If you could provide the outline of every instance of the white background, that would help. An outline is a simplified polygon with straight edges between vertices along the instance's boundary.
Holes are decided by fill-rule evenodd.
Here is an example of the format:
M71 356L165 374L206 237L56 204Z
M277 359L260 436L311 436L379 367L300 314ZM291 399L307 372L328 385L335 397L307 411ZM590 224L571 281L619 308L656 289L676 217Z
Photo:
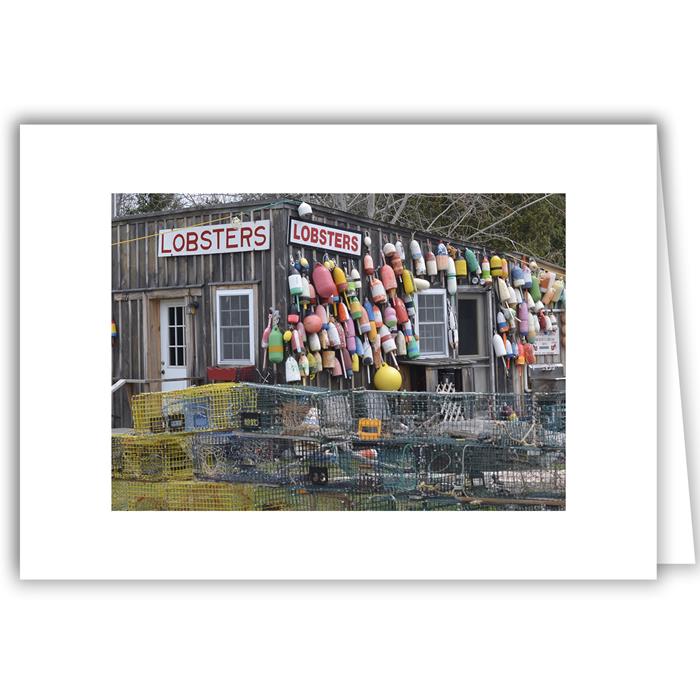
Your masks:
M148 115L153 119L349 118L379 114L387 120L423 117L478 121L638 120L659 122L679 341L691 489L697 501L696 479L698 375L692 371L700 341L694 317L696 280L689 272L699 256L696 203L700 139L696 84L697 22L686 3L587 2L576 8L555 3L506 3L458 8L444 1L383 10L377 3L354 3L353 8L266 3L264 21L235 6L228 15L218 5L173 3L150 10L142 4L123 2L103 16L93 3L16 4L6 13L5 26L12 30L2 44L4 95L7 106L3 144L9 160L3 174L7 231L17 232L17 121L29 118L106 120ZM206 697L255 696L315 697L485 695L489 697L696 697L700 604L697 567L661 569L659 583L300 584L18 584L17 579L16 407L16 239L11 239L3 270L10 344L2 346L7 402L1 422L9 447L6 519L8 532L2 591L3 682L10 697ZM49 366L37 369L56 382ZM72 201L62 214L74 216Z

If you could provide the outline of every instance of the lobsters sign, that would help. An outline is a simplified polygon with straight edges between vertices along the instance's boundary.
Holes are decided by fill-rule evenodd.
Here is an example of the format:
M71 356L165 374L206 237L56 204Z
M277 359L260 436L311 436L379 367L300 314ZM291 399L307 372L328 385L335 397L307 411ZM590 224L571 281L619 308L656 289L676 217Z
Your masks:
M317 223L313 223L295 219L290 219L289 228L289 244L301 247L310 247L333 251L344 255L360 257L361 252L362 233L344 230Z
M163 230L159 231L158 256L163 257L184 256L221 253L233 253L266 250L270 248L270 220L261 220L234 224L225 224Z

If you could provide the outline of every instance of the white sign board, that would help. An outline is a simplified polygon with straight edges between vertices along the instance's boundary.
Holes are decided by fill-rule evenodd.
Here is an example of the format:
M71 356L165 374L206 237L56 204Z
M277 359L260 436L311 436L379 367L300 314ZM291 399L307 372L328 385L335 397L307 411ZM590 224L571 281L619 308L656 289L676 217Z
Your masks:
M547 333L542 331L538 332L534 342L533 343L535 355L541 355L560 354L560 349L559 328L557 327L556 329Z
M288 244L297 246L318 248L335 252L345 255L359 257L361 254L362 234L358 232L339 229L318 223L314 223L296 219L290 219Z
M213 225L161 230L158 239L158 257L184 256L221 253L233 253L246 252L270 249L270 220L251 221L234 224L221 224Z

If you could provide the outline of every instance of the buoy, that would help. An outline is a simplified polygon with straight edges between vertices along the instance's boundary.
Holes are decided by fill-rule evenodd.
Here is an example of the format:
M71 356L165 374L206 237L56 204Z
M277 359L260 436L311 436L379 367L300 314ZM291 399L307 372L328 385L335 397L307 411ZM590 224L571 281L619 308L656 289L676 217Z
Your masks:
M536 362L536 358L533 345L529 343L525 343L523 347L524 347L524 352L525 362L528 364L533 364Z
M507 285L508 297L508 301L507 303L513 306L517 306L522 300L522 296L519 297L519 290L517 290L511 286Z
M278 326L275 325L272 329L269 336L268 352L270 363L277 364L284 360L283 336Z
M393 304L396 315L397 320L400 325L409 321L409 316L405 305L403 301L400 297L395 297L393 300Z
M498 332L501 333L507 332L509 328L509 325L503 313L499 311L496 318Z
M524 301L523 295L520 288L510 288L510 290L515 293L513 294L515 295L511 294L511 300L512 300L514 295L515 301L515 305L516 305ZM512 301L510 302L513 303Z
M294 382L301 381L300 372L298 364L295 358L291 354L287 359L285 365L285 376L286 382L290 383Z
M502 261L499 256L494 254L490 260L490 272L492 277L498 278L502 276Z
M352 358L350 354L347 349L343 348L341 352L342 363L341 363L345 371L345 377L348 379L352 378L353 374Z
M512 286L515 288L523 287L525 279L523 271L518 265L514 265L512 269Z
M310 304L315 306L317 302L317 297L315 289L315 288L309 281L309 302Z
M313 270L312 277L316 292L322 299L330 299L338 294L338 292L331 273L322 263L316 263Z
M416 239L412 239L409 246L412 258L415 261L422 257L422 253L421 248L419 243Z
M295 325L299 322L300 318L300 312L298 307L296 303L293 302L289 304L287 320L289 324Z
M492 338L492 344L496 357L499 358L506 356L506 348L502 336L495 332Z
M302 284L302 289L300 299L303 305L308 304L311 300L309 282L307 276L302 276L301 280Z
M286 344L290 342L292 338L292 334L291 330L286 330L283 334L283 340Z
M290 258L290 271L288 277L289 292L291 296L300 296L302 293L302 278L295 266L293 259Z
M380 338L382 350L385 354L396 351L397 347L393 337L390 331L385 325L380 328Z
M505 278L508 278L509 272L509 266L506 258L502 256L501 261L501 266L502 270L501 272L501 276Z
M364 307L361 308L361 314L360 318L358 322L360 331L363 335L370 331L370 323L368 315Z
M436 248L436 253L435 257L437 270L439 272L446 272L448 268L448 261L449 257L447 252L447 248L441 241Z
M404 293L410 295L415 291L415 287L412 274L409 270L404 268L401 274L402 285L403 287Z
M505 280L501 277L496 277L495 286L500 303L508 304L510 296Z
M303 272L308 272L309 270L309 264L308 259L302 256L298 259L297 263L298 263L297 269L298 269Z
M430 283L428 280L421 278L417 277L413 279L413 283L416 291L421 292L419 291L424 291L430 288Z
M319 339L321 347L321 350L327 350L330 346L330 342L328 332L325 327L319 334Z
M328 319L325 307L322 305L317 305L315 309L315 313L321 320L323 329L326 329L328 325Z
M348 284L346 275L344 271L340 266L336 265L332 271L332 278L339 293L347 290Z
M481 264L481 283L486 286L490 285L492 283L492 279L490 269L490 264L488 259L486 255L484 254Z
M360 369L360 358L358 354L353 352L352 356L352 360L351 362L353 373L359 373Z
M402 328L405 335L408 340L409 336L413 336L414 335L413 330L413 328L410 320L402 324Z
M523 343L519 342L517 344L517 350L516 365L520 366L525 364L525 360L524 347Z
M384 286L380 280L374 277L370 279L370 293L373 301L378 304L386 302L386 291Z
M267 350L269 345L269 337L271 332L272 326L273 315L271 312L268 316L268 322L266 327L263 332L261 342L261 346L263 350L263 368L265 368L267 364L268 356Z
M407 356L411 359L418 359L420 356L420 348L418 340L415 336L411 335L407 337Z
M536 275L532 275L532 283L530 291L531 296L534 301L537 302L541 300L541 292L538 279Z
M528 314L528 322L527 339L531 344L536 338L537 334L539 325L538 327L537 317L533 314Z
M526 304L523 301L518 308L519 330L519 334L526 335L528 331L529 317L530 315Z
M396 277L392 268L389 265L385 264L380 268L380 276L383 286L387 293L391 294L391 292L397 288L397 282Z
M333 322L329 322L328 329L328 337L330 345L333 349L337 349L341 346L339 333L335 323Z
M322 353L322 365L323 369L328 369L333 370L335 366L336 358L334 350L324 350Z
M523 300L527 303L529 309L532 310L534 307L535 303L529 291L525 291L525 295Z
M467 260L465 259L460 251L455 261L455 270L457 278L466 278L468 275L468 269Z
M355 268L353 263L350 272L350 280L351 278L354 282L361 281L361 276L359 271Z
M514 358L513 348L511 343L509 339L506 338L505 342L506 356L510 359Z
M374 363L373 353L371 343L367 342L364 345L363 350L362 361L364 365L373 365Z
M300 373L302 377L308 377L310 373L310 367L308 359L306 354L302 354L298 361L298 365Z
M538 265L536 261L537 260L532 259L531 261L530 259L529 266L532 273L533 273L538 270Z
M539 313L540 311L544 309L544 305L542 301L538 300L534 305L532 309L533 313Z
M342 301L337 304L337 320L343 324L350 316L347 307Z
M406 310L408 314L411 319L415 318L415 308L412 297L406 295L403 300Z
M307 340L309 348L312 352L321 351L321 345L319 336L317 332L312 332L307 336Z
M546 332L550 332L553 330L553 326L552 321L549 314L548 314L546 315L545 316L545 330ZM564 328L562 325L562 335L563 333Z
M553 287L553 294L552 303L557 303L560 299L564 289L564 282L561 280L555 280Z
M352 353L356 352L356 337L355 333L354 322L349 318L344 324L345 334L345 338L348 351Z
M300 336L297 330L295 328L292 332L292 336L291 340L292 350L297 353L302 352L303 348L303 344L302 344Z
M456 268L454 258L447 256L446 279L447 277L447 291L450 296L456 295L457 291Z
M406 260L405 251L402 242L400 238L399 237L396 241L395 246L396 252L398 256L402 262Z
M374 274L375 270L374 263L372 257L368 251L365 255L363 259L363 269L366 275L370 276Z
M383 321L386 326L390 329L396 328L397 322L397 318L396 313L394 309L391 305L387 305L384 311L383 316Z
M343 377L344 375L341 364L337 356L335 356L334 359L332 371L332 377Z
M314 353L308 352L306 356L308 365L309 373L309 377L315 374L318 368L317 369L316 357Z
M425 256L426 274L431 277L437 276L438 270L435 256L429 248Z
M378 329L383 326L383 321L382 314L380 309L377 305L373 305L372 309L374 320Z
M539 326L539 330L543 332L547 330L547 321L544 312L540 312L537 316L537 321ZM550 325L551 327L551 322Z
M369 248L371 247L372 243L371 237L368 235L366 235L363 240L366 247Z
M351 296L349 300L350 306L350 314L353 319L359 319L361 315L361 311L362 307L359 301L356 296Z
M396 254L396 249L393 243L389 242L386 242L383 247L382 251L384 255L387 259L391 258L392 256Z
M474 252L470 249L466 248L464 252L466 259L468 270L470 274L478 274L479 270L479 265L478 260Z
M407 355L407 351L406 340L404 335L402 331L398 331L395 338L395 342L397 350L397 354L399 357L403 357Z
M394 254L389 260L390 265L396 277L400 278L404 270L403 263L397 254Z
M395 368L390 366L386 363L382 363L375 373L374 378L374 384L375 388L381 391L397 391L401 388L402 382L402 377L400 371Z
M532 286L532 274L528 266L523 265L521 269L523 276L523 287L529 290Z

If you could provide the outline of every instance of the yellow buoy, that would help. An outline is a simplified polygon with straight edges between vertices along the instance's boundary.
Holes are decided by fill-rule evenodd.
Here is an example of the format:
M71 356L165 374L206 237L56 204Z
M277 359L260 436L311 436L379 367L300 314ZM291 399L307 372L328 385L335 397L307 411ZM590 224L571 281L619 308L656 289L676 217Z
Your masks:
M374 385L376 389L383 391L397 391L401 388L402 382L402 374L395 368L383 362L381 366L376 372L374 376Z
M490 260L490 271L492 277L501 277L503 272L502 267L502 261L500 257L496 255L493 255Z

